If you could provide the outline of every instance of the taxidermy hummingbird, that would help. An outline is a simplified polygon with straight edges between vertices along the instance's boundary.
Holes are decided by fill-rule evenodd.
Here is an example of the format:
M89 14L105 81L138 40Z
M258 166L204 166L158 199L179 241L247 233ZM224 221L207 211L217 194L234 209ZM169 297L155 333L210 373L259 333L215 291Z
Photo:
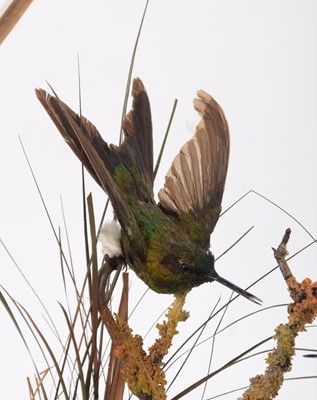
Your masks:
M200 115L201 119L191 140L184 144L167 173L164 186L158 194L159 202L155 201L153 191L153 153L151 113L149 100L142 81L138 78L133 81L132 93L133 101L132 110L126 115L123 125L125 139L120 146L106 143L92 123L82 116L78 115L59 99L55 92L53 97L42 89L35 90L37 97L70 147L94 179L108 195L121 228L118 238L120 251L125 261L150 288L159 293L177 294L207 282L217 281L257 304L260 299L218 275L214 268L215 261L210 249L210 236L219 218L227 170L229 154L229 132L227 123L222 109L210 95L200 89L194 101L194 107Z

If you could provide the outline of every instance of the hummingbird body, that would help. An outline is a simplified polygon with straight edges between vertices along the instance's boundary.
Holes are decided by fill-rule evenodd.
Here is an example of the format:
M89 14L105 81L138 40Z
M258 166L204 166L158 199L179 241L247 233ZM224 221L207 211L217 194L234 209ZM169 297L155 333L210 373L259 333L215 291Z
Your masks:
M202 118L197 126L195 135L180 150L167 174L164 186L158 194L159 204L155 201L153 191L154 174L153 163L152 126L150 104L143 83L138 78L133 81L132 93L133 99L133 107L126 117L123 124L125 139L120 146L108 145L102 138L97 130L88 120L74 112L54 94L55 98L40 88L36 92L38 98L68 144L95 180L107 193L121 227L121 248L125 261L150 288L159 293L180 293L206 282L218 281L252 301L258 303L258 298L219 276L214 267L214 258L210 250L210 236L219 218L229 158L229 131L223 111L213 98L204 91L198 91L194 106Z
M142 184L142 180L137 171L131 173L121 164L116 170L114 179L123 192L136 221L143 240L144 253L137 254L136 249L132 247L128 236L123 230L121 237L122 254L126 262L145 283L153 290L160 293L178 293L211 280L207 273L213 273L207 269L203 275L205 269L203 261L207 253L192 243L184 232L175 224L171 218L162 211L155 201L152 189ZM196 272L193 276L189 277L189 273L179 274L179 270L187 272L180 266L182 258L190 262L192 270ZM129 184L136 181L140 184L136 187Z
M139 208L135 209L135 215L139 225L140 231L144 239L146 251L145 258L140 260L134 256L134 250L130 245L128 238L123 234L122 240L123 246L123 254L128 263L142 280L146 282L149 287L159 293L177 293L199 285L210 280L210 275L213 269L208 269L204 263L206 256L206 251L201 250L198 246L194 245L182 231L156 205L142 205L142 217L140 218ZM190 264L192 273L189 272L188 264Z

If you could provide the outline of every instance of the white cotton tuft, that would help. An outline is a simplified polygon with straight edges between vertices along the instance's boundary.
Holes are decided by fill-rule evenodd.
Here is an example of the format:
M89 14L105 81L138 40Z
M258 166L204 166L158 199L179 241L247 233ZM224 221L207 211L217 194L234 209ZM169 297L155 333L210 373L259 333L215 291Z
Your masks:
M116 221L114 220L104 224L100 230L99 241L100 242L103 255L107 254L110 257L123 255L122 253L121 240L120 242L121 236L121 225Z

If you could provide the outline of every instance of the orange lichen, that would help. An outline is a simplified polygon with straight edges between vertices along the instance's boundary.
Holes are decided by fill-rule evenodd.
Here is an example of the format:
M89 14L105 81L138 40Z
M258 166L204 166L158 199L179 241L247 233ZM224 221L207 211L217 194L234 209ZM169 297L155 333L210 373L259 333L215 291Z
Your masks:
M178 334L177 327L178 323L186 320L189 316L188 312L184 311L183 308L185 302L186 292L176 296L173 303L169 309L166 315L168 321L163 321L163 323L156 326L159 332L160 337L156 339L155 343L149 348L149 355L153 362L161 362L163 358L167 353L172 343L172 340L175 335Z
M115 346L115 356L122 360L122 370L124 378L128 385L132 393L140 399L162 400L166 399L165 387L166 383L162 360L167 353L172 343L172 339L178 332L176 328L178 323L186 319L188 315L183 309L186 293L177 296L166 314L167 320L162 323L157 325L159 332L159 337L149 349L147 354L143 348L143 338L139 335L134 335L126 322L117 315L114 319L106 306L101 306L101 315Z
M298 290L291 295L301 300L289 306L289 312L288 323L279 325L276 329L274 338L277 343L275 350L269 353L266 362L268 365L264 374L250 379L250 386L240 399L247 400L269 400L276 397L284 379L284 374L290 371L292 366L292 358L295 353L295 339L299 332L305 331L305 325L312 322L317 315L317 282L311 283L310 279L306 278L302 283L297 283Z
M115 344L115 354L123 363L123 375L132 393L133 393L140 398L146 398L146 397L157 400L162 400L166 399L164 386L165 384L165 376L159 365L153 364L143 348L143 338L139 335L134 335L128 326L127 323L117 316L116 317L116 332L111 334L113 341Z
M275 331L276 348L268 354L266 361L268 366L263 374L250 379L250 386L239 400L269 400L276 397L280 388L283 383L285 373L290 371L292 367L292 358L295 353L295 339L299 333L305 331L305 324L313 322L317 315L317 282L313 283L308 277L300 283L293 276L285 259L287 253L286 246L290 233L288 229L277 251L274 248L274 254L279 266L288 286L289 291L294 303L290 304L288 308L288 323L279 325Z

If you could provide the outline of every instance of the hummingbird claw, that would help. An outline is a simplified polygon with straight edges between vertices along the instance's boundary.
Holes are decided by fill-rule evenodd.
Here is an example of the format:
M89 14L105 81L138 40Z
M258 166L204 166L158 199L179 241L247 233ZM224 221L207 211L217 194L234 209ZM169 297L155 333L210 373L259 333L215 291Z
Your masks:
M108 254L105 254L103 260L103 264L106 263L108 263L113 270L116 270L123 267L127 269L127 265L124 259L121 255L119 256L114 256L110 257Z

